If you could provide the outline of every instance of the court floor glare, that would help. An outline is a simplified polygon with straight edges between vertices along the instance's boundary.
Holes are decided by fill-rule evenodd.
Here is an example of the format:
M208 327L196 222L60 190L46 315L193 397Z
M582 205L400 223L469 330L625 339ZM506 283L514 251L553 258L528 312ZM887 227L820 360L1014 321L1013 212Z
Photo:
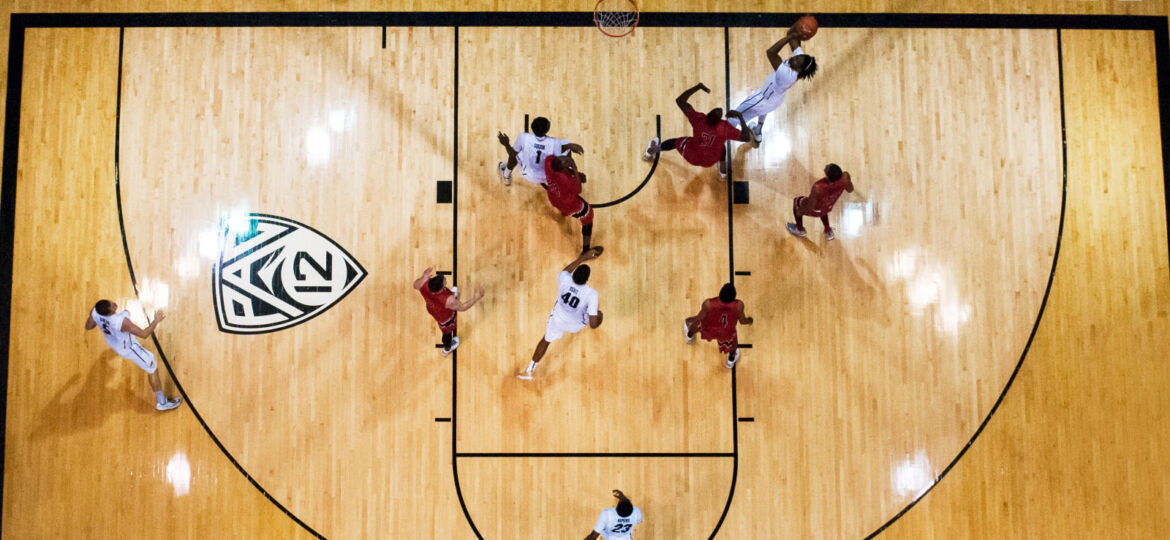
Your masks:
M769 75L764 51L782 29L646 28L618 42L587 28L199 28L26 29L16 194L3 503L3 537L476 538L585 537L615 488L624 490L647 515L637 538L860 538L1046 538L1167 537L1170 477L1160 464L1168 446L1170 272L1153 32L1034 29L825 29L805 47L823 63L817 78L798 83L766 122L761 147L734 146L732 180L748 182L749 203L732 205L715 169L697 169L670 152L651 164L639 159L648 138L690 134L673 98L695 82L712 88L690 99L698 110L737 104ZM277 332L249 335L220 332L211 297L215 238L225 221L250 212L280 216L308 225L342 247L369 273L349 294L313 320ZM518 170L509 188L496 177L497 130L518 136L527 117L548 116L552 134L584 145L585 197L593 203L626 200L597 210L594 243L607 249L591 266L605 323L552 344L533 382L515 379L542 335L560 271L580 251L579 225L560 216ZM175 413L156 414L142 373L80 329L93 302L105 296L142 314L168 311L151 348L164 357L189 401ZM739 328L744 359L730 371L712 342L684 343L680 323L732 277L755 324ZM439 334L410 283L428 266L452 272L462 296L483 286L486 299L459 317L461 348L446 359L434 348ZM839 239L826 242L819 221L806 220L808 239L788 236L792 197L805 194L829 161L851 172L858 191L843 196L831 218ZM454 202L435 202L444 181L453 182Z

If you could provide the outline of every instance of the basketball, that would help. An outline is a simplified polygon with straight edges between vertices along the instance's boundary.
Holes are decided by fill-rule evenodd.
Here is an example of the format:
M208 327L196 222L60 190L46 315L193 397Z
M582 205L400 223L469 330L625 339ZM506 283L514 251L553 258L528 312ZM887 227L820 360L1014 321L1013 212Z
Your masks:
M817 32L818 28L817 20L811 15L805 15L798 19L794 25L798 32L801 38L807 40L813 38Z

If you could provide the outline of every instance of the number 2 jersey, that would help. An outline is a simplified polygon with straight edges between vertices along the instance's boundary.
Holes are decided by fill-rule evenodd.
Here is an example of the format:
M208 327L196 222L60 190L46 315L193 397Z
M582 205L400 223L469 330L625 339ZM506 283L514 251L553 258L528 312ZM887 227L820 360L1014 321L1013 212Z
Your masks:
M594 528L594 531L600 534L607 540L627 540L632 539L632 531L633 527L642 522L643 518L641 510L635 506L632 513L627 517L621 517L617 512L615 508L608 508L602 511Z
M564 140L549 136L539 137L527 132L518 134L512 148L518 153L517 160L522 167L525 178L532 183L546 183L545 170L543 166L544 159L548 156L558 156L564 153L564 145L569 144L570 140Z
M578 285L573 281L572 274L563 270L558 276L558 298L552 311L552 316L564 322L576 325L583 325L588 324L589 316L594 316L598 314L598 292L587 285Z

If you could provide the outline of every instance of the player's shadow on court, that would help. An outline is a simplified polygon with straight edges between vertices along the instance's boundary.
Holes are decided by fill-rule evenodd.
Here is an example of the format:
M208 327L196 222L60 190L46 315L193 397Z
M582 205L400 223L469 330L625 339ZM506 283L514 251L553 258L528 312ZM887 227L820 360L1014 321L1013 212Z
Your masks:
M37 416L39 423L32 431L31 438L35 440L81 432L99 427L115 412L129 410L137 414L151 414L154 409L145 375L133 365L135 377L121 376L128 362L118 357L114 351L108 349L95 359L83 379L81 374L75 374L65 382Z

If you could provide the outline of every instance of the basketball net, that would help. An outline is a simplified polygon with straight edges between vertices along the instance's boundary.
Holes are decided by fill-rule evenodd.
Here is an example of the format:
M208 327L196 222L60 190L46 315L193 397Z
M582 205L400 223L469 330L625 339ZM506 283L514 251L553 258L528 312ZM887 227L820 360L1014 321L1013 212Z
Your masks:
M631 34L638 24L639 14L637 7L633 0L599 0L595 6L594 17L595 24L602 33L610 37L621 37Z

